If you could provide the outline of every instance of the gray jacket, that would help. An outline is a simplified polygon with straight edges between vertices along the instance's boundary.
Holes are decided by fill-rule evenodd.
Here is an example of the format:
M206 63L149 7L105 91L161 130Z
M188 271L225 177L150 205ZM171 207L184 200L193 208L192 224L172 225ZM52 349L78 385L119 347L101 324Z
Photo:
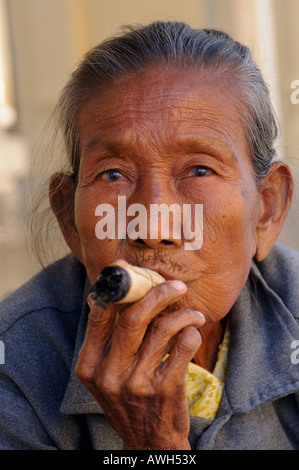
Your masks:
M84 267L70 255L41 272L21 288L1 302L0 313L0 449L105 449L109 450L122 449L121 439L108 424L100 407L93 397L75 377L74 368L85 333L88 311L86 300L90 287ZM216 418L212 423L202 418L191 417L189 439L193 449L299 449L299 253L281 245L276 245L263 263L253 263L248 280L230 313L231 329L231 344L225 389Z

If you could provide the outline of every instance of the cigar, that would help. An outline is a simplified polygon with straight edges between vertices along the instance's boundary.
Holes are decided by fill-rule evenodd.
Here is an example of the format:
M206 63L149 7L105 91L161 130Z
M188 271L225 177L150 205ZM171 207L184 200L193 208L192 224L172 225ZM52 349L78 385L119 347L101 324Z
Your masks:
M103 308L107 308L112 303L131 303L140 299L156 285L165 281L164 277L160 275L156 272L149 269L130 265L123 260L119 260L103 269L98 276L96 281L92 288L91 297L96 303Z

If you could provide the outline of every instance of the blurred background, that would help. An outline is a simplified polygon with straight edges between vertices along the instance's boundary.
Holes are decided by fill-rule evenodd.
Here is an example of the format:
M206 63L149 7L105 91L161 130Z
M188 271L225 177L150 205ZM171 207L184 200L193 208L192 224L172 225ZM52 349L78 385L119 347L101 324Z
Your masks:
M25 217L29 202L27 196L28 174L36 143L57 100L60 91L83 54L91 47L105 38L119 31L123 24L141 23L146 24L158 19L184 21L195 27L210 27L222 29L251 48L270 88L273 101L280 123L280 139L278 145L279 156L290 165L297 184L299 172L299 17L298 0L89 0L0 0L0 299L29 279L40 267L28 248L26 240L26 224ZM293 207L279 240L299 250L299 203L296 189ZM60 257L64 250L58 241L56 255Z

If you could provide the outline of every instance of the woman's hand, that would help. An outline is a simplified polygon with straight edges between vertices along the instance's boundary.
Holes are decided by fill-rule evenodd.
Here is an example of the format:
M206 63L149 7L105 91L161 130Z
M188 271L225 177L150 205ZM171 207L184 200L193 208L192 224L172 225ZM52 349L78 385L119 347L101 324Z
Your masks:
M123 440L124 449L191 449L188 442L189 418L185 387L185 378L186 368L201 344L201 337L198 329L206 321L201 313L188 309L182 309L161 316L157 315L181 297L186 291L186 285L179 281L168 281L155 287L143 298L134 304L123 307L112 305L105 310L93 303L89 297L90 313L85 340L81 349L76 369L76 373L79 379L95 397L103 409L108 420ZM170 355L162 362L166 352Z

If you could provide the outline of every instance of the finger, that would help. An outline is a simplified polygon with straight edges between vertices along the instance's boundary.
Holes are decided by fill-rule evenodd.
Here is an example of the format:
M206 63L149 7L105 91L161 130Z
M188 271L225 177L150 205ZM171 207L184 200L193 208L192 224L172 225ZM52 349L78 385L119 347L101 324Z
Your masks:
M96 365L101 358L107 353L111 340L113 326L116 316L116 308L112 305L105 309L95 304L89 295L87 301L90 309L85 337L79 353L76 369L77 376L81 379L91 377L95 371Z
M192 326L189 326L185 328L177 335L175 343L168 357L162 365L161 364L160 372L163 379L164 383L168 382L172 383L173 379L177 380L177 384L185 382L185 376L188 365L192 360L196 352L200 347L202 340L200 333L197 329Z
M191 326L197 329L204 325L206 320L202 313L191 309L181 309L154 320L138 352L138 360L136 364L142 367L146 374L152 375L160 365L163 358L173 344L177 336L184 329Z
M113 336L110 351L111 357L119 362L120 367L125 363L131 362L133 358L140 346L144 338L148 326L155 316L162 311L168 306L178 300L187 290L185 284L179 281L168 281L154 287L147 295L137 302L124 310L120 312Z

